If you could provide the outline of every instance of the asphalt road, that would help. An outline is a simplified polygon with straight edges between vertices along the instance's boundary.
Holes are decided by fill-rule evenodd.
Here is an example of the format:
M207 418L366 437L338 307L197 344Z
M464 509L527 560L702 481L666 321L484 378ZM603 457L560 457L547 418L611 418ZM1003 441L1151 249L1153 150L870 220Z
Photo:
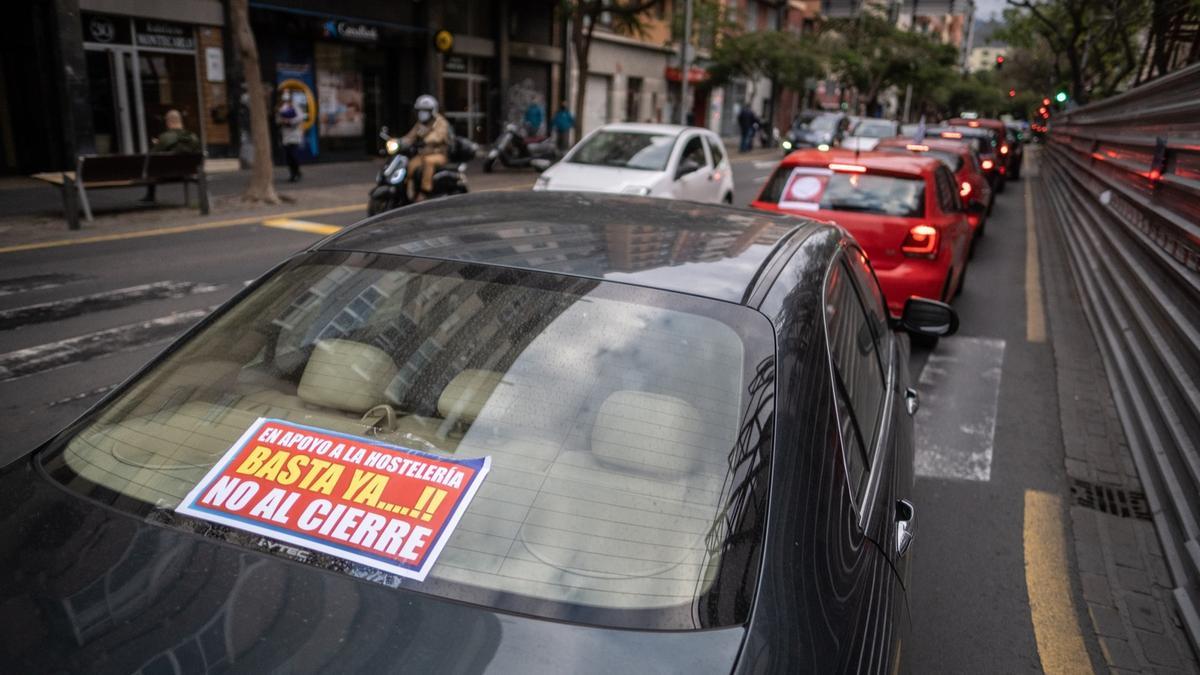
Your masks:
M1011 673L1041 670L1030 597L1036 575L1069 580L1077 590L1075 573L1052 559L1037 558L1038 543L1029 532L1030 495L1067 499L1051 346L1027 322L1025 180L1012 184L998 200L985 238L979 242L961 295L955 302L961 318L960 335L943 340L934 352L915 351L910 367L923 399L919 424L918 480L914 497L919 522L909 600L913 631L904 648L911 673ZM0 463L20 457L84 411L208 309L226 300L248 281L334 227L351 224L360 216L350 213L304 220L298 230L260 224L5 254L0 254L0 410L5 431ZM734 166L738 203L747 203L770 171L772 161L742 162Z

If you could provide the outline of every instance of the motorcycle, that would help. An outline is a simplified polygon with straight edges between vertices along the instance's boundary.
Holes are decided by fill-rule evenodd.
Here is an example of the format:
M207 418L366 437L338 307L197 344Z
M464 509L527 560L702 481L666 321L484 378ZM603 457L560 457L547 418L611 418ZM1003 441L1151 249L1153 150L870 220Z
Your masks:
M409 164L420 148L420 144L406 145L398 138L391 137L386 126L381 128L379 136L384 142L381 152L389 158L377 176L377 186L371 190L368 205L368 215L373 215L412 203L405 180L409 177ZM437 170L433 177L432 190L427 199L467 193L466 163L475 157L479 147L474 143L461 137L453 137L447 155L447 164ZM411 176L413 181L419 183L420 174Z
M552 137L537 141L531 141L523 136L518 125L510 123L505 126L504 131L492 146L483 163L483 170L489 173L493 171L497 160L507 168L522 168L531 166L540 171L542 166L547 166L560 159L561 155Z

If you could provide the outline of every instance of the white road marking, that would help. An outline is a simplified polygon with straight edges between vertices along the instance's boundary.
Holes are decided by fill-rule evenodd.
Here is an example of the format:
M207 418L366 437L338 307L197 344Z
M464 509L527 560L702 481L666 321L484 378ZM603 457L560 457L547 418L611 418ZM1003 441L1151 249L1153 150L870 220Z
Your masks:
M0 354L0 382L43 372L119 352L128 351L171 340L217 307L213 307L177 312L168 315L44 344Z
M760 160L753 162L753 167L758 170L769 169L773 168L780 162L777 160Z
M770 176L765 175L758 177L754 178L752 182L756 184L760 184L764 183Z
M942 339L927 361L918 382L921 404L914 420L916 441L915 469L917 476L958 480L989 481L993 454L993 444L1005 347L1005 341L998 339L960 337Z

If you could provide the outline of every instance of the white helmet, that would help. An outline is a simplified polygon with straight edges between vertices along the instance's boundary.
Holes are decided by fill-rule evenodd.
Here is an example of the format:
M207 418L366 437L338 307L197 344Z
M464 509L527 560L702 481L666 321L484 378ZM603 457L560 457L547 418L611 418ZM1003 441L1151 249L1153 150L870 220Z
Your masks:
M426 94L418 97L415 102L414 109L418 111L428 111L435 114L438 110L438 104L437 99L430 95Z

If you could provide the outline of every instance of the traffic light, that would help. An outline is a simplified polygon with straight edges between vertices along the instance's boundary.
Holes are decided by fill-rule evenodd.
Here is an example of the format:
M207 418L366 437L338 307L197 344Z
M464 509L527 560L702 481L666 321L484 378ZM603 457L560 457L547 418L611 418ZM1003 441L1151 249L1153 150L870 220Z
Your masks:
M1045 98L1041 101L1043 106L1048 106L1051 104L1051 100L1049 98Z
M1015 98L1016 94L1016 90L1011 88L1008 92L1008 96L1011 98Z
M1060 90L1055 96L1055 100L1059 103L1063 103L1067 101L1068 95L1065 90Z
M1006 58L1002 55L997 55L995 61L995 68L998 70L1002 68Z

